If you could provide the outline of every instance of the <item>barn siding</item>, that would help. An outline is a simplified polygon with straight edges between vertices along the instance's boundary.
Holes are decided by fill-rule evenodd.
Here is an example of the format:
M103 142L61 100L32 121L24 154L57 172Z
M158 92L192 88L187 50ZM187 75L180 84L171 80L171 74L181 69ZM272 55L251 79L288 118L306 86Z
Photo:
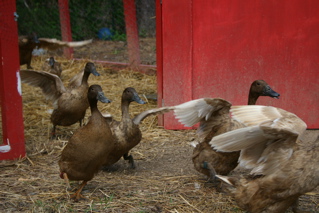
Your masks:
M319 105L319 1L313 0L292 0L288 1L268 0L245 0L244 2L239 0L209 1L162 0L162 36L163 58L162 62L163 88L163 94L162 105L169 106L185 102L193 99L205 97L221 97L235 104L247 104L248 93L251 82L257 79L265 79L275 91L281 94L279 101L268 97L261 97L256 104L273 105L295 113L307 123L309 128L319 128L319 117L317 113ZM168 129L179 129L183 127L174 119L173 114L165 114L164 119L164 127Z

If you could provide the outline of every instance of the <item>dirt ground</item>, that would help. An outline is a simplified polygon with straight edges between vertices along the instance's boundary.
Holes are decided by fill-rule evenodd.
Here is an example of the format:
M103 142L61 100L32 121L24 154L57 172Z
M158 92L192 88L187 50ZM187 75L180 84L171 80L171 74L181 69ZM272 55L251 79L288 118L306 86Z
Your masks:
M132 212L136 213L157 212L222 212L243 212L229 196L216 190L206 179L193 168L191 157L193 148L189 144L195 137L195 130L166 130L161 127L157 126L157 116L147 117L140 126L143 136L141 143L132 149L131 153L134 157L137 169L130 169L127 162L122 159L112 167L103 169L88 184L83 191L83 195L88 199L75 202L69 199L70 192L63 181L59 176L58 162L61 151L74 131L79 127L78 123L68 127L57 127L58 140L48 140L51 129L50 114L53 105L45 99L39 89L22 84L23 93L25 138L27 156L17 161L4 161L0 163L0 206L1 212ZM137 90L143 99L149 102L143 105L131 103L130 110L132 116L148 109L157 107L156 101L147 100L148 94L156 94L156 76L150 76L128 70L114 70L96 63L97 69L100 73L100 77L90 76L88 84L100 84L106 96L113 101L109 104L98 104L100 111L111 113L116 119L120 119L120 96L125 87L131 86ZM69 78L84 68L85 61L67 60L58 56L56 59L63 64L62 80L66 84ZM304 209L311 212L319 212L319 197L318 190L313 195L305 195L300 198L300 206ZM40 68L46 57L38 57L33 60L32 66L36 69ZM76 187L79 182L72 182L71 186ZM95 53L92 47L91 52L92 58ZM318 134L312 130L311 135ZM90 114L88 110L86 120Z

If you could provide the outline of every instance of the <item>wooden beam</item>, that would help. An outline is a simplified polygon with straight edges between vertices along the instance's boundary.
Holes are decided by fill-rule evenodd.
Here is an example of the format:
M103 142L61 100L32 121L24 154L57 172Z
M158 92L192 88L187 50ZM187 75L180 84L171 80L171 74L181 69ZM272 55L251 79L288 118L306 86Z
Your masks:
M162 0L156 0L156 55L157 75L157 101L158 107L162 107L163 105L162 101L163 99L163 56L162 29ZM164 126L164 119L163 115L158 115L158 125L160 126Z
M138 32L136 14L136 10L135 1L133 0L123 0L124 11L125 19L126 30L127 40L129 58L129 62L132 67L137 67L140 63L140 54L139 47Z
M72 41L72 34L70 20L69 7L68 0L60 0L58 1L59 7L60 22L62 39L64 41ZM69 59L73 58L73 48L64 48L64 56Z
M0 9L0 87L0 93L2 120L2 133L3 143L0 147L0 160L13 160L25 156L24 128L23 119L21 88L21 84L19 74L20 65L19 64L18 38L17 23L14 14L16 10L16 1L8 0L3 0Z

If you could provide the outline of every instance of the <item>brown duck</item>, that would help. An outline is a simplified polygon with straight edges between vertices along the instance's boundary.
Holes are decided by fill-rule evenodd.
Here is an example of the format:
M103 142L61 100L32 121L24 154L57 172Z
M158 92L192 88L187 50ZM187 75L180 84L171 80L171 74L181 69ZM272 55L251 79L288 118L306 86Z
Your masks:
M214 180L216 174L226 175L234 169L238 164L239 151L227 153L218 152L212 149L208 143L215 136L229 131L243 127L243 124L235 120L231 117L229 112L231 105L228 101L218 98L213 99L211 98L203 98L184 103L175 107L174 111L177 119L186 126L192 126L200 121L200 125L197 131L199 138L199 143L195 144L195 150L194 148L192 159L196 170L211 178L209 180ZM249 93L248 104L251 105L255 104L259 96L267 96L275 98L279 97L278 93L272 90L270 86L263 80L256 80L251 85Z
M297 211L298 198L302 195L315 189L319 184L319 139L318 135L312 139L307 136L306 125L301 119L294 114L279 108L267 106L232 106L231 113L235 119L246 126L214 137L209 143L216 150L222 152L228 152L241 151L239 161L241 166L251 171L249 177L239 176L230 177L218 175L216 176L228 184L226 189L234 198L240 207L250 212L258 213L261 212L285 212L291 205L296 213Z
M88 62L84 69L84 74L81 80L81 84L76 87L72 88L65 88L60 78L56 75L46 72L37 71L29 70L20 70L20 74L22 82L41 88L46 98L50 99L53 103L54 109L51 115L51 121L53 125L52 137L55 137L56 125L64 126L68 126L73 124L79 121L81 127L86 110L89 106L88 99L87 101L88 81L89 76L92 72L92 74L98 76L100 75L96 70L94 63Z
M46 62L42 65L41 70L44 71L54 74L60 77L61 77L62 69L62 67L60 63L56 61L55 61L54 57L50 57L48 61L44 61Z
M131 168L135 168L135 164L132 155L129 155L129 151L134 147L140 142L142 138L142 134L140 130L139 125L144 119L150 115L154 115L163 113L168 112L174 108L167 107L151 109L143 112L139 114L132 119L130 117L129 111L129 107L130 103L134 101L140 104L146 104L138 95L135 89L130 86L123 91L121 101L121 106L122 116L121 121L117 121L108 116L109 117L105 117L107 122L110 123L111 130L116 139L116 145L109 155L105 155L106 159L104 166L109 166L115 163L123 156L124 159L129 161Z
M37 34L36 33L32 33L32 34L25 36L19 36L18 39L19 51L20 61L20 65L24 65L25 64L27 65L27 69L34 69L31 67L32 53L35 48L43 48L53 50L64 47L80 47L87 44L92 43L92 39L90 40L81 41L75 42L68 42L62 41L52 38L38 38Z
M107 123L97 107L97 102L100 101L104 103L108 103L110 102L103 94L101 86L97 85L91 85L87 93L87 96L91 111L91 116L87 124L76 131L69 140L67 145L63 150L59 161L59 165L61 174L60 176L66 180L70 180L83 181L75 193L70 197L78 200L84 197L80 194L83 188L94 176L97 173L104 162L104 156L110 154L110 152L113 148L115 144L115 140L113 136L108 123Z

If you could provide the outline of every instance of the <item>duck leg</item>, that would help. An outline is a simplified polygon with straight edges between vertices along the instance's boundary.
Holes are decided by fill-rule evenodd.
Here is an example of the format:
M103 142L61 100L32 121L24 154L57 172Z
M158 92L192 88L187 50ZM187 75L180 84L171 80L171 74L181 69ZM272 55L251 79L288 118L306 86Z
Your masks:
M29 57L28 56L27 69L33 69L32 65L31 67L32 54L32 50Z
M68 188L71 188L70 185L68 177L66 173L63 173L63 178Z
M123 155L124 160L128 160L130 164L132 169L135 169L136 168L133 157L132 155L128 155L128 153L127 153Z
M292 211L294 213L310 213L310 211L305 210L300 206L299 205L299 198L297 198L295 202L291 205Z
M81 193L84 187L87 183L87 181L83 181L80 185L76 192L74 194L70 196L70 198L76 200L74 201L79 201L81 199L86 199Z
M55 126L54 124L52 129L50 138L51 140L56 139L56 124Z
M213 182L213 184L216 180L216 172L214 168L209 162L205 161L203 163L203 168L209 170L210 176L208 179L209 182Z
M82 127L83 121L85 119L80 119L79 122L80 127Z

